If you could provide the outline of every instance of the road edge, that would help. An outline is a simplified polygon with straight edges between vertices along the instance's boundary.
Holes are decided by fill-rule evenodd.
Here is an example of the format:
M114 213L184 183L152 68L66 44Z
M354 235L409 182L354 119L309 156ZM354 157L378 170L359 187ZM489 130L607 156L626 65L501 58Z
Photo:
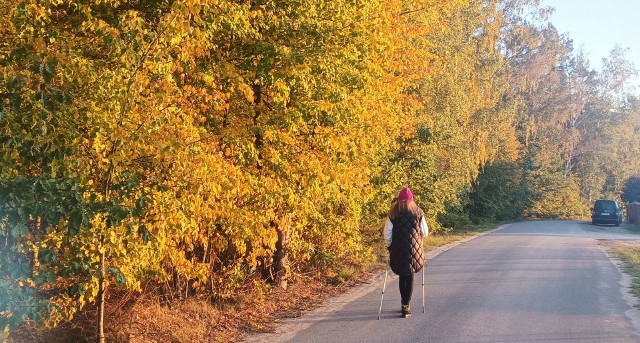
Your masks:
M625 316L629 319L634 330L634 334L640 338L640 313L638 309L640 306L640 299L631 292L631 288L633 279L631 275L624 271L623 265L623 261L616 257L611 255L607 250L607 249L599 244L597 244L600 250L607 256L609 260L616 268L621 275L621 279L618 282L620 286L619 290L625 303L631 308L625 312Z
M250 343L268 342L271 343L283 343L293 338L298 332L307 328L315 322L328 318L327 314L341 309L349 303L377 289L381 289L381 285L384 281L385 270L380 270L373 273L369 279L361 284L353 287L343 294L338 296L329 298L316 308L296 318L287 319L277 324L276 332L270 333L247 334L241 342ZM512 224L504 224L494 229L478 233L471 236L425 252L427 261L457 246L472 240L505 228ZM387 282L394 280L397 276L390 272L387 278Z

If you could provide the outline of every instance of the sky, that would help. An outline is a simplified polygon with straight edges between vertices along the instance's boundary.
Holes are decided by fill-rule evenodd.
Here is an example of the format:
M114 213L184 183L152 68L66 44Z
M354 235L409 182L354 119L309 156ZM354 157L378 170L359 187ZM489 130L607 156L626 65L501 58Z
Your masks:
M541 0L541 7L554 7L555 11L550 20L557 29L560 34L567 33L574 43L575 51L582 46L588 58L593 69L600 70L602 65L601 59L608 57L609 53L614 47L616 43L623 48L628 48L632 51L625 56L634 63L636 69L640 69L640 0Z

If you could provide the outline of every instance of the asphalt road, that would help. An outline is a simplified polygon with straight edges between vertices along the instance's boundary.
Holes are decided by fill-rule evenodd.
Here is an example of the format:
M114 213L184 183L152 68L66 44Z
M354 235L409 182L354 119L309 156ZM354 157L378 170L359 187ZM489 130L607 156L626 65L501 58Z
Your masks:
M629 278L621 273L616 265L598 245L596 239L637 239L634 235L609 233L609 227L595 227L581 222L542 221L511 224L447 250L429 259L426 275L426 313L422 314L421 295L421 274L416 274L412 303L413 317L405 319L400 318L400 304L397 277L390 273L385 292L381 320L377 320L384 274L378 275L370 283L354 289L345 295L328 301L324 306L297 319L287 321L273 334L262 334L249 337L247 342L302 342L307 343L354 342L554 342L588 342L599 343L622 342L640 342L640 317L627 290Z

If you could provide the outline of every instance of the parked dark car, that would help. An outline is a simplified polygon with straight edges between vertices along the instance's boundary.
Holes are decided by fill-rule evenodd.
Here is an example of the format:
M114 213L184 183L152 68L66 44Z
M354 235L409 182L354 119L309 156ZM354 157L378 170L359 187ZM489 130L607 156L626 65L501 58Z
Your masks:
M614 224L618 227L622 221L622 211L615 200L600 199L596 201L591 212L592 224Z

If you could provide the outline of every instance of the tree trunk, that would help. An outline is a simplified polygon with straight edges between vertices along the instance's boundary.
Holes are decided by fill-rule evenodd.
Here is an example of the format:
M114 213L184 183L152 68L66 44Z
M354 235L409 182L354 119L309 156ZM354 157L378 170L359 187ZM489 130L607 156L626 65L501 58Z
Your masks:
M98 304L98 317L99 343L105 343L106 341L104 331L104 321L105 313L104 309L105 305L106 277L106 253L105 240L106 238L104 232L100 236L100 245L101 249L100 256L100 260ZM114 170L114 163L112 159L109 168L106 180L105 179L104 192L105 198L108 202L110 199L110 191ZM111 150L111 154L115 153L117 143L114 144Z
M273 272L275 285L284 289L286 289L289 275L289 267L287 250L290 228L290 220L282 220L276 228L278 237L275 248L276 248L273 259L274 270Z
M99 343L105 343L104 326L104 321L105 289L105 255L104 250L100 256L100 267L99 290L99 295L98 293L99 301L98 325L99 327Z

